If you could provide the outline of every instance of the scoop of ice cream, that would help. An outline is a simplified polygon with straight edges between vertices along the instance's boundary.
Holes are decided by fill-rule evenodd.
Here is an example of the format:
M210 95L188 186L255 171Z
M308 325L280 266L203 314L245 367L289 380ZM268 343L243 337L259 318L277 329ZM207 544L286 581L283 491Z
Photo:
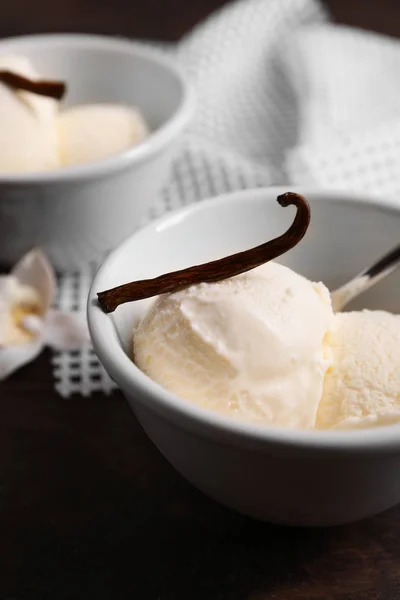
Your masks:
M317 428L354 428L388 424L400 421L400 316L381 311L365 311L358 312L338 313L335 318L335 326L327 337L332 363L326 374L322 399L318 411L316 424Z
M314 284L287 268L276 263L269 263L247 273L211 285L201 284L179 292L159 297L134 332L134 358L138 366L154 380L181 397L207 408L244 419L293 428L313 427L322 391L324 374L329 364L324 355L324 338L334 318L328 290L321 284Z
M58 137L55 122L55 116L57 109L57 104L55 100L20 90L15 90L0 82L0 172L29 172L53 169L59 166L59 158ZM39 76L28 59L24 57L15 55L0 55L0 69L9 70L20 75L36 80Z
M98 160L123 151L137 144L147 136L148 132L146 124L138 111L132 108L113 104L99 104L97 105L82 105L71 108L60 114L58 122L61 144L62 164L68 166Z

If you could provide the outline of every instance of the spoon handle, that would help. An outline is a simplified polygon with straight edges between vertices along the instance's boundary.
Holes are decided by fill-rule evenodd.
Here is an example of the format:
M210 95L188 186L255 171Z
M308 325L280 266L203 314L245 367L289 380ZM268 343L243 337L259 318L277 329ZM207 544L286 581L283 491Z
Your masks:
M371 278L386 276L398 267L400 263L400 244L392 250L370 267L361 273L361 275L365 275Z
M355 297L371 287L394 271L400 264L400 244L375 263L361 272L353 279L333 292L331 295L333 308L335 312L339 311Z

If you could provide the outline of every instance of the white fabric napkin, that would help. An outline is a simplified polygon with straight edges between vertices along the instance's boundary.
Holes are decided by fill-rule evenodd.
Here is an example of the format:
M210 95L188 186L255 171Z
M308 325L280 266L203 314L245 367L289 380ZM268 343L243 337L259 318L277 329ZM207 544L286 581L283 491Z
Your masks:
M297 32L291 48L287 50L285 58L287 71L296 93L299 109L298 114L299 134L295 147L287 153L286 163L289 180L294 182L315 183L326 188L351 190L399 202L400 182L400 79L397 75L400 71L400 42L375 34L358 31L350 28L326 24L321 26L309 27Z
M217 194L239 189L279 183L317 184L325 188L356 191L367 196L387 197L400 202L400 106L400 42L381 36L331 24L327 13L316 0L240 0L226 6L208 19L182 40L177 47L168 49L187 72L197 93L198 110L168 184L148 218L153 218L166 211ZM57 390L65 397L77 392L87 396L97 390L110 391L113 386L99 365L91 349L75 354L59 353L54 356L54 373ZM60 284L59 307L67 311L73 304L83 309L91 276L86 268L79 274L62 278Z
M400 81L400 41L383 36L329 23L327 14L315 0L243 0L229 6L213 16L183 40L178 49L178 57L191 76L199 98L199 110L191 132L198 140L207 139L216 147L227 148L263 168L274 182L312 183L333 189L347 189L371 195L396 197L400 189Z

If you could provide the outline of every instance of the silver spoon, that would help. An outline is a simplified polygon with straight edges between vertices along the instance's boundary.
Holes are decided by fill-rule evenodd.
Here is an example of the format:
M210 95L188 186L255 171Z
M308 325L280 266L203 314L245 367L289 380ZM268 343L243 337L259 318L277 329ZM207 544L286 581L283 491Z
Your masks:
M336 313L341 310L352 300L357 296L371 287L394 271L400 264L400 244L371 266L364 270L344 285L333 291L331 295L333 309Z

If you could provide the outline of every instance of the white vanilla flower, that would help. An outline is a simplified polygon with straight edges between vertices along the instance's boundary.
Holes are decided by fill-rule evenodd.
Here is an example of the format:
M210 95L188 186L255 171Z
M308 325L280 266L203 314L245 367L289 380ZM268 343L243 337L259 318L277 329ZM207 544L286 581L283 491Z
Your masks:
M86 323L74 315L51 309L56 289L55 277L52 267L44 255L40 250L32 250L14 268L10 275L0 277L0 380L5 378L22 366L37 357L46 345L58 350L70 350L78 348L89 339Z

